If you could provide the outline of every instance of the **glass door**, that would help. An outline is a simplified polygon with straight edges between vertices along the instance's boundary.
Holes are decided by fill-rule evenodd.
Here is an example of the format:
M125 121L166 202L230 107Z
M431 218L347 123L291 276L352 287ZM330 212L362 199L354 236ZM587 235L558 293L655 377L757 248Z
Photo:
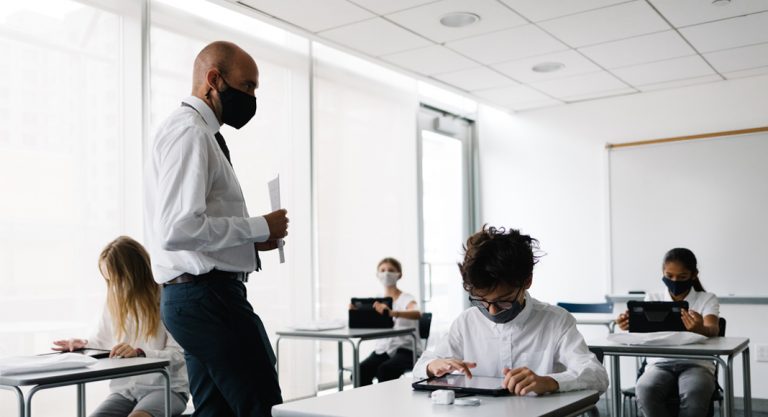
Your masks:
M432 328L438 332L447 330L453 319L468 306L457 264L462 258L463 244L475 226L473 205L472 144L473 123L469 120L428 107L422 107L419 116L420 207L422 280L421 303L425 311L433 313Z

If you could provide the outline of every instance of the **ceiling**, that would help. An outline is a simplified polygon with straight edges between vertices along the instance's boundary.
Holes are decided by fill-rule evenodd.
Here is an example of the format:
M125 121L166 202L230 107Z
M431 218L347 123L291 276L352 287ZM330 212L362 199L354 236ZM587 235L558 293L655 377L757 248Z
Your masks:
M768 0L619 0L243 0L227 0L290 24L329 42L461 90L482 101L515 111L736 78L768 74ZM458 28L442 26L440 18L451 12L470 12L480 17L479 22ZM532 71L532 66L543 63L561 63L563 68L546 73Z

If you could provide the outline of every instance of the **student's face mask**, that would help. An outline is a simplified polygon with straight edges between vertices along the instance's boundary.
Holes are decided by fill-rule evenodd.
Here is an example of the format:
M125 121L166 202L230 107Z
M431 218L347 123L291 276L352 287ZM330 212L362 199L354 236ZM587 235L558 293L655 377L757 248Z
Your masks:
M515 300L511 302L511 306L509 308L503 309L494 315L489 311L490 303L470 297L469 299L471 304L479 309L484 316L491 321L498 324L503 324L511 321L517 317L522 311L524 307L522 303L518 301L516 296Z
M378 272L377 277L383 286L386 287L394 286L399 278L399 273L395 272Z
M227 88L219 93L222 109L222 122L235 128L239 129L249 122L255 114L257 107L256 97L248 94L242 91L232 87L221 77Z
M671 294L677 296L685 293L691 289L693 285L693 279L689 279L684 281L674 281L666 277L662 277L662 280L668 289Z

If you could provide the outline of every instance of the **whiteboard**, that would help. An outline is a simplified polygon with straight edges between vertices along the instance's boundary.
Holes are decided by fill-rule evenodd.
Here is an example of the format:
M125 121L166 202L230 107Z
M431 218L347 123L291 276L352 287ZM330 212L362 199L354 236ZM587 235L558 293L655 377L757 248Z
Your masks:
M625 293L630 290L659 291L663 290L661 262L666 251L674 247L687 247L695 253L698 260L701 280L706 290L721 295L768 295L768 132L608 149L611 279L613 293Z

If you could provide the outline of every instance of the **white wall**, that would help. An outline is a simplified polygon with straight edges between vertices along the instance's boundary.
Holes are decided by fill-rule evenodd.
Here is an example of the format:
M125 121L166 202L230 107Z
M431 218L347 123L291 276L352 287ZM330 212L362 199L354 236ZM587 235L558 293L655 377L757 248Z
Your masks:
M763 76L599 100L510 115L487 107L480 107L478 126L480 142L481 222L516 227L540 239L542 248L547 254L535 269L532 295L546 301L599 301L611 291L608 278L607 181L605 144L755 127L768 125L768 76ZM752 345L752 392L754 398L768 398L768 387L758 382L768 380L768 363L755 363L755 343L768 343L768 331L758 318L768 313L768 306L725 306L722 314L729 319L728 334L751 337ZM740 369L739 365L736 382L737 395L741 395ZM744 277L745 292L750 288L750 279L757 280L761 277ZM756 186L763 186L765 179L755 179Z

